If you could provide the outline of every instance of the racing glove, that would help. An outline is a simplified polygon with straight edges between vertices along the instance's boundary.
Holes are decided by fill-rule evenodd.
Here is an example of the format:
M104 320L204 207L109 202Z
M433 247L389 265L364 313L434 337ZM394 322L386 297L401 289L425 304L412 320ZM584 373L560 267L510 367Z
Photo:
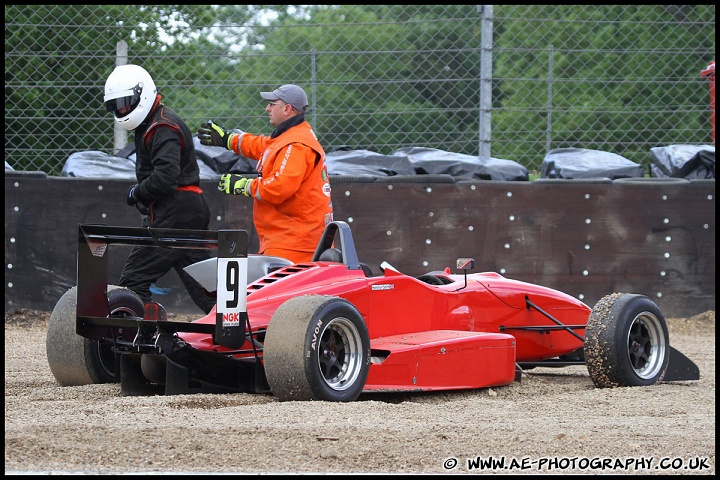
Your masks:
M148 206L143 203L136 198L134 194L137 184L130 187L127 193L126 197L126 201L129 206L135 206L141 214L145 215L149 215L149 210Z
M129 206L134 206L138 201L136 197L134 196L134 192L136 188L138 185L136 184L131 186L127 192L126 201Z
M202 124L198 130L198 139L202 145L223 147L227 149L231 149L229 142L234 134L231 132L227 132L221 127L211 121Z
M139 212L143 215L149 215L150 211L148 206L139 201L135 204L135 206Z
M218 187L219 190L226 194L232 194L237 195L241 194L247 196L251 196L250 189L252 179L235 174L228 174L222 174Z

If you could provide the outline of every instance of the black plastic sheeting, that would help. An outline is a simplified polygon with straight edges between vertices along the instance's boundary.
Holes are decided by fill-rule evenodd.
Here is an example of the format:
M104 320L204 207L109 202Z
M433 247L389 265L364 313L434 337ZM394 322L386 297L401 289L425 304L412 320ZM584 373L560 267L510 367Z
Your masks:
M130 144L119 151L117 155L110 155L100 151L92 150L75 152L68 157L61 172L60 177L98 177L136 180L135 163L135 151L134 144ZM207 147L200 144L198 139L194 137L194 143L196 150L201 179L213 179L218 177L220 173L224 173L228 171L221 168L227 156L220 155L226 152L234 157L227 161L231 167L243 158L219 147ZM243 171L231 173L252 173Z
M64 164L60 177L99 177L123 179L135 179L135 164L134 160L117 156L112 156L100 151L89 150L72 153Z
M510 181L529 181L528 169L514 161L490 157L453 153L432 148L418 147L405 147L395 151L393 156L407 156L416 173L434 175L445 174L463 178L481 180Z
M383 177L429 175L448 175L465 179L511 181L529 181L528 170L517 162L489 157L484 157L453 153L432 148L412 147L398 149L390 156L367 150L340 147L326 154L326 162L329 174L357 177ZM135 179L135 153L133 145L128 145L114 156L95 150L75 152L67 159L60 176L69 177L97 177L127 179ZM256 162L221 147L210 147L201 145L195 136L194 141L199 165L201 179L213 179L224 173L257 174Z
M710 145L672 145L663 147L650 148L651 160L650 168L652 177L671 177L691 179L715 179L715 147Z
M383 177L425 175L448 175L460 180L528 181L528 170L516 161L454 153L432 148L418 147L399 148L390 156L367 150L341 147L325 154L329 174L357 177ZM611 180L644 176L643 166L614 153L580 148L558 148L547 153L541 167L541 178L560 179L588 179L605 178ZM650 148L650 176L660 178L715 179L715 147L710 145L672 145ZM135 178L135 154L133 145L128 145L115 156L94 150L75 152L67 159L60 176L69 177L99 177L131 180ZM255 161L220 147L202 146L196 137L194 139L201 179L215 179L222 173L257 174ZM6 161L6 170L13 170Z
M416 173L407 156L401 155L385 155L367 150L355 150L345 147L341 147L332 151L326 153L326 164L329 175L344 175L367 176L381 177L403 175L415 175Z
M585 179L594 178L608 178L612 180L621 178L644 177L643 166L615 153L581 148L557 148L547 153L541 166L541 178Z

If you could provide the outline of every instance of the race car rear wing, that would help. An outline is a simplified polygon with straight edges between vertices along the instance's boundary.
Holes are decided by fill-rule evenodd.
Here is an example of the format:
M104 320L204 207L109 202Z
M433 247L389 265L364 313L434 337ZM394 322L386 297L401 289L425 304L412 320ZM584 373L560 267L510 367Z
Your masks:
M239 348L245 341L245 329L247 322L246 306L248 233L243 230L203 230L126 227L80 224L79 228L77 258L77 283L76 332L85 338L100 339L108 327L138 327L138 322L144 323L147 319L131 318L109 318L110 313L107 295L109 245L128 245L167 248L205 249L215 251L217 256L218 279L224 279L217 282L217 312L215 325L168 321L162 318L153 320L158 333L190 332L213 333L215 343L230 348Z

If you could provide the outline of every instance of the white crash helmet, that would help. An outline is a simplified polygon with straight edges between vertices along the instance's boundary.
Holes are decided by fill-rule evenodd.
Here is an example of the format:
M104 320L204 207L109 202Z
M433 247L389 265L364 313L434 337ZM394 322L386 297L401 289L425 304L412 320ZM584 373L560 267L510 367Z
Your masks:
M137 65L127 64L116 67L106 81L104 99L106 109L114 114L115 120L120 126L129 131L133 130L142 123L150 112L156 99L157 91L154 81L148 72L143 68Z

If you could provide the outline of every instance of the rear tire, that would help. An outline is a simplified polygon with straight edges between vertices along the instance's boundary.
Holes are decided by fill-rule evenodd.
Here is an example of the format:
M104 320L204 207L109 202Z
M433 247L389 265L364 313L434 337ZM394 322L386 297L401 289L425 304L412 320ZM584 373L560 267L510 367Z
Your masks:
M669 335L665 319L657 305L644 295L615 293L602 298L595 306L586 325L584 353L589 374L595 385L600 388L608 388L626 386L650 386L662 380L668 367L670 350L669 343Z
M115 355L112 342L108 340L93 340L82 337L76 333L76 321L77 287L73 287L60 298L51 314L46 335L46 353L50 369L59 385L68 386L119 382L119 373L115 363ZM109 317L143 317L144 304L137 294L126 288L112 285L108 287ZM126 328L122 333L124 340L132 340L137 330ZM114 338L117 332L111 332Z
M263 360L267 381L272 392L280 401L299 400L318 400L344 402L355 400L363 390L369 370L370 341L365 322L355 307L345 299L331 296L308 295L293 298L283 303L271 318L264 341Z

